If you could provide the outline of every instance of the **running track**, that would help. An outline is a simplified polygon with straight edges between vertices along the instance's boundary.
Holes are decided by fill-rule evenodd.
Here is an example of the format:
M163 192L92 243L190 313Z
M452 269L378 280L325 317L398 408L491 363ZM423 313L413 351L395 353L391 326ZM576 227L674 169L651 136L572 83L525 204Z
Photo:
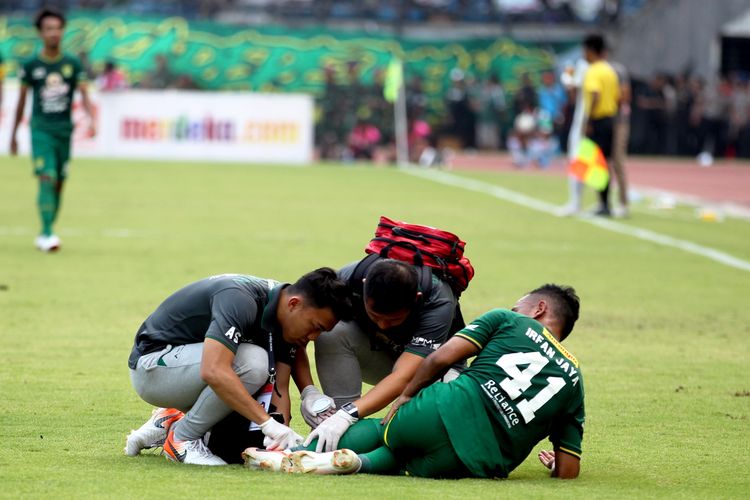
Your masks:
M721 206L733 212L750 216L750 161L717 161L712 167L701 167L691 158L658 158L636 157L627 159L626 168L629 184L635 189L670 193L688 202ZM514 168L508 155L483 153L467 154L455 154L447 163L448 167L455 170L514 171L524 175L565 176L564 162L560 159L546 171L533 168L522 170Z

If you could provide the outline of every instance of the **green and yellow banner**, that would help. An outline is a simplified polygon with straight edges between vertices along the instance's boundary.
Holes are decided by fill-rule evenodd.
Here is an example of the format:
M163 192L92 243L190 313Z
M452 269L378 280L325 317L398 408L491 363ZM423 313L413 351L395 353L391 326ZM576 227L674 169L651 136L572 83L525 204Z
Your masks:
M357 77L362 84L384 84L386 70L393 56L403 61L404 82L420 76L430 109L442 109L444 95L450 84L449 72L455 67L478 79L494 74L500 76L510 94L514 93L521 73L528 72L533 76L554 65L555 48L519 43L507 38L468 39L451 41L399 39L384 34L328 30L321 27L241 27L208 22L189 22L181 18L148 18L75 13L70 18L65 32L64 49L72 54L87 53L93 69L101 69L107 60L112 60L125 71L131 84L137 86L154 67L156 55L166 55L171 72L189 76L201 88L211 90L232 90L300 92L320 95L324 92L326 68L333 72L336 83L348 84L352 76L352 63L356 62ZM13 75L20 61L32 55L41 43L30 18L0 17L0 51L6 63L6 74Z

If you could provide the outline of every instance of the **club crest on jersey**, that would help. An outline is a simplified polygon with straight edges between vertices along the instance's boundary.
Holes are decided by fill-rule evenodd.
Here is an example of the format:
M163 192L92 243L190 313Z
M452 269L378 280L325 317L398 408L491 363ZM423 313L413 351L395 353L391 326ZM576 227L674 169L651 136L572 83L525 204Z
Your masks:
M73 71L72 65L70 64L66 64L62 66L61 71L62 74L64 78L68 78L72 77Z
M232 327L223 335L233 343L239 343L239 340L241 333L236 327Z

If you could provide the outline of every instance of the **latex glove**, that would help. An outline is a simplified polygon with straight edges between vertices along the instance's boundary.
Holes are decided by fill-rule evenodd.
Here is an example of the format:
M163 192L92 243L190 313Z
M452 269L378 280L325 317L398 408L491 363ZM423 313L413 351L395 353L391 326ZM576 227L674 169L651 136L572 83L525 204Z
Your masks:
M324 421L314 430L309 435L302 445L307 446L316 438L319 438L316 447L316 452L324 451L328 452L336 450L341 437L351 425L355 423L358 419L350 415L343 410L338 410L335 414Z
M298 445L302 442L303 438L289 427L276 421L272 418L270 418L260 425L261 430L265 436L264 441L264 446L269 450L283 450L290 449Z
M300 410L304 420L313 430L324 420L335 413L335 403L333 399L323 394L313 385L309 385L302 390L301 395L301 401Z

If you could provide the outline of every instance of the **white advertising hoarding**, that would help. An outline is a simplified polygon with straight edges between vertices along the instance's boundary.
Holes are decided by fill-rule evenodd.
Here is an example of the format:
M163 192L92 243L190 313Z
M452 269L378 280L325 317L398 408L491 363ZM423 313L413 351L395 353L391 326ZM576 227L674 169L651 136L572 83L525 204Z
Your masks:
M76 125L73 143L73 156L182 160L289 163L305 164L311 162L313 151L313 102L311 96L298 94L262 94L235 92L157 91L130 90L118 92L100 93L92 92L92 101L96 108L98 133L95 138L87 137L87 121L77 96L74 106L74 121ZM0 124L0 153L8 153L10 134L18 96L18 88L6 87L3 97ZM17 134L21 154L29 154L28 116ZM27 116L31 108L31 95L27 101Z

